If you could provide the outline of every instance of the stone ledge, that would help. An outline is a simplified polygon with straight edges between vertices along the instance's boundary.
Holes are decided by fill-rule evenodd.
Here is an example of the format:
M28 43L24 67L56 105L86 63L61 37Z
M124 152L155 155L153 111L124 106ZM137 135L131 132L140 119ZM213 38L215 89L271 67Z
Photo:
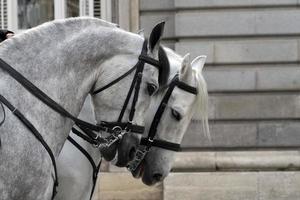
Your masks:
M288 170L300 170L300 150L296 150L282 151L276 150L278 151L228 151L206 152L181 152L176 154L175 161L173 167L174 170L185 171L183 170L192 171L255 171Z
M96 190L97 194L94 195L94 200L151 200L155 200L162 199L162 184L157 185L153 187L149 187L143 184L140 179L134 179L131 174L127 173L102 173L100 172Z
M273 7L278 6L276 7L289 6L299 6L299 1L295 0L215 0L211 1L203 0L184 0L186 1L178 0L174 0L175 2L175 7L178 8L194 8L192 9L199 8L213 8L234 7L265 7L269 6Z
M300 172L229 172L221 173L217 172L209 173L171 173L168 178L164 182L164 200L180 200L184 199L189 200L255 200L300 200Z

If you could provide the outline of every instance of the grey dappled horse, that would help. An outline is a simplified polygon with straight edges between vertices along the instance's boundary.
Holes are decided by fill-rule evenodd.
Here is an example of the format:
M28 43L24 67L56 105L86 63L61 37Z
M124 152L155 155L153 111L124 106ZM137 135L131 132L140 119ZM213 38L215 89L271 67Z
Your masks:
M98 19L86 18L75 18L66 20L61 20L50 22L24 32L2 43L0 47L0 57L58 103L75 116L79 114L85 99L95 88L100 88L127 71L137 63L144 41L142 37L122 30L111 24ZM0 130L1 145L0 150L0 200L14 200L51 199L54 181L54 169L48 153L40 143L24 125L5 107L6 119ZM32 95L4 71L0 69L0 94L6 97L38 130L57 158L71 129L73 122L54 111ZM93 98L96 120L101 119L101 113L106 112L109 107L104 104L108 101L115 108L120 109L128 91L133 75L133 73L113 87L111 91L101 93ZM136 108L145 111L150 103L150 98L146 91L147 83L152 83L159 87L158 70L150 65L145 65L144 74ZM160 37L160 30L155 38L149 43L153 50L150 55L154 58L158 58L157 51L154 51L156 44ZM144 116L135 117L142 120L133 123L142 123Z
M92 188L94 183L92 177L94 172L91 164L87 159L74 145L67 141L64 146L58 158L58 172L60 184L58 188L58 193L54 199L69 200L79 200L90 199ZM106 99L105 95L109 96L114 88L110 88L102 94L103 97L101 98L100 94L91 98L100 98L102 99L91 99L97 101L101 110L98 115L96 112L97 121L110 121L117 118L120 111L119 107L114 106L115 101ZM122 139L122 149L119 149L117 154L115 155L118 146L115 146L114 151L108 153L112 155L105 155L104 158L108 160L114 159L114 164L120 167L126 166L133 156L127 149L131 149L131 144L136 145L138 145L139 141L137 137L132 136ZM168 61L163 59L161 54L169 49L164 48L164 50L160 47L159 38L154 28L150 35L150 40L149 51L154 58L158 54L161 59L160 63L168 68L169 64ZM91 144L73 134L72 136L76 142L80 144L91 156L95 164L98 164L101 158L101 155L98 148L94 148ZM140 124L144 124L145 109L140 109L143 107L137 107L135 113L134 120ZM152 74L153 77L147 77L147 86L151 86L150 88L158 89L157 84L157 79L156 74ZM149 91L149 87L147 87L146 93L150 94L156 91ZM153 41L151 38L154 38L157 37L157 39ZM169 78L167 73L165 79ZM93 122L93 119L89 120ZM129 140L130 144L127 144Z
M171 69L168 83L170 82L175 74L180 73L180 80L197 87L198 92L197 96L178 89L173 90L172 99L169 103L168 109L161 120L165 121L159 125L159 131L156 138L164 139L173 142L180 143L193 114L195 111L203 119L204 129L209 136L207 117L207 105L208 101L206 85L202 75L202 70L205 60L204 56L197 57L192 63L193 68L192 70L188 55L184 59L168 48L163 48L167 54L168 60ZM59 160L61 175L64 183L60 185L60 190L56 199L88 200L92 185L91 177L92 175L92 169L87 159L70 144L66 143ZM140 168L133 172L133 175L138 178L143 175L143 182L150 185L163 180L168 174L172 165L173 152L154 147L146 158L142 165L144 169ZM165 94L165 90L161 90L154 95L155 100L151 100L151 109L147 110L146 130L145 135L147 135L152 120L159 104ZM93 157L96 162L100 159L100 154L91 148L89 144L79 139L78 141L82 144ZM108 112L102 117L114 115ZM67 171L72 165L72 171ZM122 144L118 150L122 150ZM147 163L151 158L151 163ZM190 100L185 101L186 97ZM180 120L178 117L180 114Z

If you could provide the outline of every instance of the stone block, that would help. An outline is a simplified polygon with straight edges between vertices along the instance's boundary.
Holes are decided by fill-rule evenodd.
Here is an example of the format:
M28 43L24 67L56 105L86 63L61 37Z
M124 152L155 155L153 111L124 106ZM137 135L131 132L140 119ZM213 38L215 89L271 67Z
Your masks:
M180 39L178 43L176 43L175 48L176 52L182 55L189 52L191 53L191 57L195 57L201 55L207 55L207 63L217 64L221 64L254 63L270 63L299 62L298 51L298 40L294 39L266 39L256 40L224 41L220 40L210 41L200 40Z
M253 171L288 170L300 170L300 151L294 150L286 151L274 150L272 151L224 151L216 152L216 169L223 171L244 171L248 170Z
M273 121L269 122L229 122L220 122L210 123L210 132L212 141L210 142L204 135L202 131L202 126L200 122L196 121L192 121L187 130L183 138L181 146L188 149L195 148L202 148L202 149L214 147L219 148L238 148L261 147L300 147L300 121L296 122L292 120L288 121L286 120L282 122Z
M184 0L186 1L178 0L174 0L175 2L175 7L179 9L194 8L192 9L199 8L212 8L233 7L265 7L269 6L273 7L278 6L278 7L285 6L298 6L298 1L296 0L225 0L209 0L211 1L203 0Z
M244 35L242 36L253 35L272 35L295 34L300 33L300 11L293 9L277 10L271 9L273 10L254 10L248 11L244 10L240 10L232 12L231 10L209 10L204 12L198 11L191 11L177 12L175 16L175 32L177 37L197 37L220 36L230 36L234 35L237 36Z
M166 0L160 1L162 0L150 0L152 1L146 0L140 0L140 10L143 11L148 11L155 10L153 11L160 10L169 10L174 9L174 0Z
M292 146L300 146L300 121L296 122L282 122L272 123L270 122L260 123L258 127L258 146L287 146L285 147Z
M299 92L300 86L300 68L297 64L297 66L285 67L285 66L266 68L261 68L257 69L257 90L298 90Z
M260 190L260 191L258 195L258 199L263 200L299 200L300 198L300 173L298 172L267 172L261 173L260 171L258 178L258 186Z
M179 200L183 199L196 200L216 200L214 199L223 200L300 200L300 172L285 172L279 171L277 172L230 172L222 173L224 172L190 173L172 173L164 182L164 200Z
M236 92L243 91L276 91L293 90L298 91L300 88L300 66L296 64L292 65L283 64L278 67L267 65L263 65L258 67L257 65L247 66L241 66L211 67L206 67L204 71L204 77L207 82L208 90L211 92L221 92L232 91Z
M214 152L177 152L175 155L174 163L172 169L178 171L185 171L183 170L192 171L215 171L216 169L216 158L215 160L216 153Z
M146 12L148 13L141 13L140 18L140 26L145 32L145 36L148 38L151 32L151 31L156 24L162 21L166 21L164 31L163 37L166 38L170 38L174 37L175 29L174 24L174 13L172 12L155 12L151 13Z
M209 92L213 92L222 91L220 92L229 91L251 91L256 90L256 72L257 71L252 68L240 67L241 68L233 67L235 68L227 67L221 67L215 68L211 67L207 67L204 72L204 76L207 83L208 90ZM300 67L299 70L300 72Z
M233 123L235 122L227 123L210 123L210 132L212 141L210 142L204 135L202 131L202 126L200 122L196 121L192 121L189 126L184 136L182 143L182 148L195 148L218 147L227 147L231 148L236 147L251 147L256 146L257 142L257 125L254 123Z
M162 199L162 184L157 185L152 187L147 186L142 183L140 179L134 179L131 174L127 173L101 173L99 178L97 191L98 191L97 197L93 199L96 200L151 200L155 200Z
M300 96L297 94L243 94L245 95L237 94L233 94L231 95L217 95L211 96L214 108L212 108L215 113L213 119L221 120L222 119L279 119L299 119L300 115Z
M172 173L164 182L164 200L184 200L182 199L191 200L233 200L257 200L256 196L257 192L257 176L250 175L247 173L181 173Z
M252 151L211 151L189 152L179 152L175 154L175 158L173 166L173 171L191 171L195 172L212 171L251 171L292 170L300 170L300 150L288 150L284 151L276 150L261 151L257 150Z

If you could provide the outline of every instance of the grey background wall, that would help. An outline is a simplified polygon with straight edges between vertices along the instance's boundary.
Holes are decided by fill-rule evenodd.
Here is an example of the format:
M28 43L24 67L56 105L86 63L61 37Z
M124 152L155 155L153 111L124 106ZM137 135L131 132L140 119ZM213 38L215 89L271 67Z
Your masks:
M195 118L190 125L183 141L184 152L178 154L175 161L174 172L167 178L163 184L150 189L132 181L130 176L124 173L105 174L102 176L103 186L100 196L104 199L197 199L208 200L212 199L237 200L300 200L300 194L300 90L300 0L294 0L150 0L140 0L140 27L145 29L147 36L154 24L162 20L166 20L165 36L163 42L181 55L190 52L193 57L204 54L208 56L205 71L210 97L209 113L212 144L202 135L200 122ZM117 186L113 184L114 180L119 180L123 183ZM122 188L123 184L133 187Z

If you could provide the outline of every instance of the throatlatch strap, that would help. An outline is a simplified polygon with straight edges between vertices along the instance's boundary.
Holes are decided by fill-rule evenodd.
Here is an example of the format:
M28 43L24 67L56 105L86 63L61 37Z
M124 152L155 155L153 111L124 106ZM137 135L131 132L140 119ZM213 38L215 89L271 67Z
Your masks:
M4 97L0 94L0 101L3 102L4 106L5 104L10 111L27 127L33 134L36 138L44 147L48 153L51 159L54 169L55 176L54 181L54 187L53 189L52 200L56 194L57 193L56 188L58 185L58 180L56 163L55 158L51 149L45 141L42 136L30 121L16 108Z

